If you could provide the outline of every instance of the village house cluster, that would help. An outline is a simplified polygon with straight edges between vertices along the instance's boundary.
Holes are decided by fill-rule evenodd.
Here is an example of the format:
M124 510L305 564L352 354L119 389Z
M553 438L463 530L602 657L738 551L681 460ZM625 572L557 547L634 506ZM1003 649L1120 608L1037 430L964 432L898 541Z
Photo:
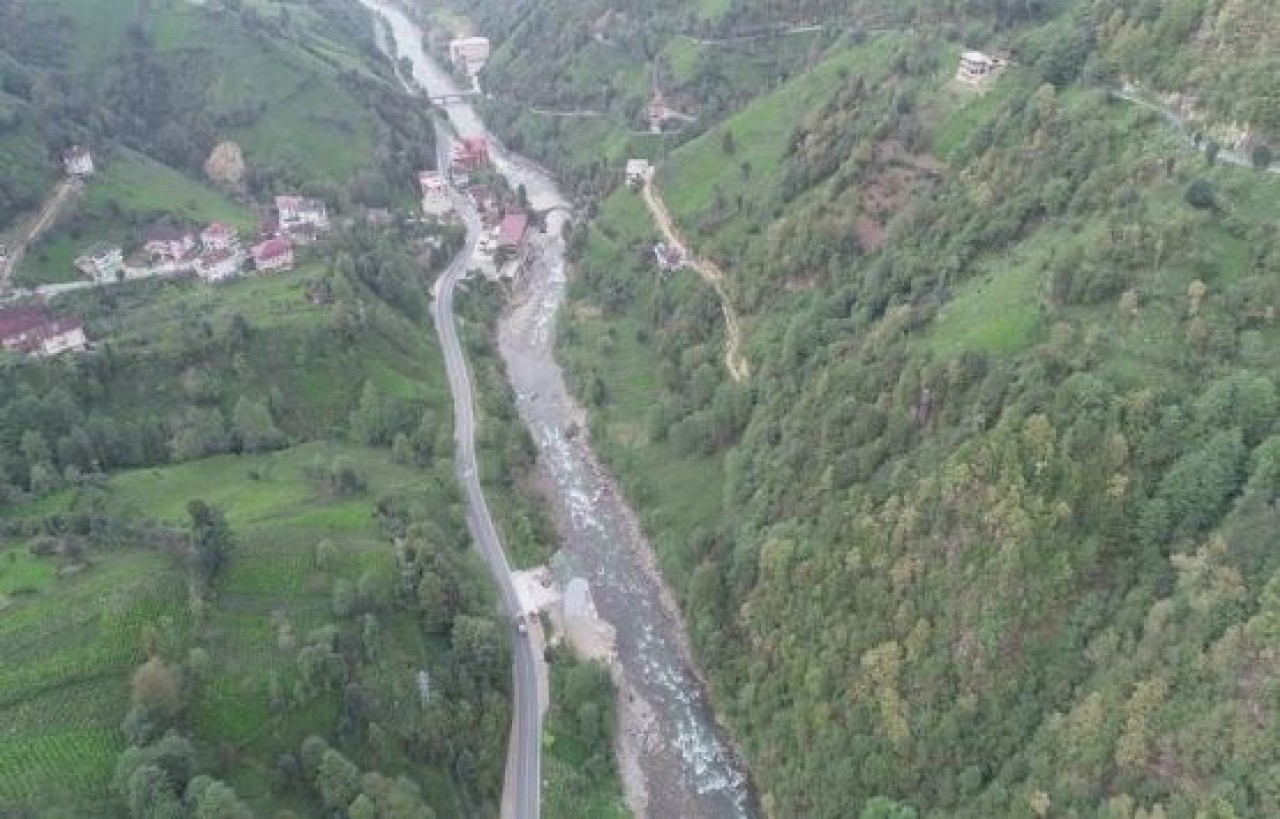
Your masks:
M484 232L477 245L475 262L482 272L493 278L515 278L528 260L530 252L529 237L530 216L519 204L502 198L488 185L480 183L472 184L473 178L491 166L489 143L483 137L469 137L461 140L454 146L447 175L435 170L423 170L419 176L422 209L425 217L437 220L449 219L454 210L450 192L450 183L462 189L482 221Z
M123 279L191 273L206 281L217 282L240 275L250 261L255 272L272 272L292 269L294 262L294 246L312 243L330 231L330 220L324 202L293 195L277 196L272 214L260 224L260 233L257 242L245 248L236 227L216 221L198 230L165 219L155 222L145 231L140 252L127 259L121 246L108 243L94 244L75 260L76 267L94 282L107 283Z
M86 350L87 342L82 323L73 319L51 317L41 305L35 305L8 309L0 311L0 348L6 351L39 356L50 356L70 351Z

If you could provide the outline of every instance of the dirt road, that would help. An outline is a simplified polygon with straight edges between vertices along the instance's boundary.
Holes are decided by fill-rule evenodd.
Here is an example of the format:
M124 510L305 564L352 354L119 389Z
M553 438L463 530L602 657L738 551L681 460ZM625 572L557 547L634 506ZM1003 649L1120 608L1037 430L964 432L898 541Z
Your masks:
M27 248L37 240L43 232L51 226L62 212L72 193L79 191L82 187L81 180L74 178L66 178L59 182L44 203L34 222L20 233L20 237L17 242L11 249L6 263L0 266L0 294L7 293L10 288L11 274L17 267Z
M723 270L714 262L696 257L679 235L664 202L654 186L652 180L647 180L642 190L644 200L668 244L678 249L689 264L717 293L726 324L726 365L733 379L741 384L751 376L749 363L741 351L742 342L739 318L729 297L726 286L727 278Z

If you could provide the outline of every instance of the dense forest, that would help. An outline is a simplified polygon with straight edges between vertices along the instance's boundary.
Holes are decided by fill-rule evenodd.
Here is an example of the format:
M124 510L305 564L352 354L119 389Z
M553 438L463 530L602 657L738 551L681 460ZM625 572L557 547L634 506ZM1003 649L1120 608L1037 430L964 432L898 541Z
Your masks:
M681 602L717 700L742 744L774 816L1247 816L1276 814L1273 673L1276 560L1268 541L1276 519L1277 394L1275 176L1266 172L1279 133L1273 119L1275 11L1252 1L740 4L699 21L699 38L738 37L775 22L825 24L842 30L786 72L659 152L658 185L693 245L729 271L732 300L744 313L752 378L737 384L726 373L716 298L690 274L658 272L650 249L657 234L635 192L593 179L594 221L573 236L578 272L561 346L578 390L595 408L592 436L626 482ZM601 44L591 31L604 9L548 2L519 20L489 80L500 82L507 65L586 72ZM610 6L652 57L689 29L691 11ZM951 83L960 49L1009 52L1014 64L985 95L959 90ZM607 145L578 163L619 167ZM530 140L524 147L554 159L558 148ZM522 27L564 36L520 39Z

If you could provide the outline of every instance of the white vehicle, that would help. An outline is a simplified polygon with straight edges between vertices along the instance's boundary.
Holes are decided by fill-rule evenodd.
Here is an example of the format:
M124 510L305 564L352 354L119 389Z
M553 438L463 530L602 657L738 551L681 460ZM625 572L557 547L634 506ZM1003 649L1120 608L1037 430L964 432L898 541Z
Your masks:
M516 615L516 623L518 632L522 635L527 634L527 628L524 614L522 613Z

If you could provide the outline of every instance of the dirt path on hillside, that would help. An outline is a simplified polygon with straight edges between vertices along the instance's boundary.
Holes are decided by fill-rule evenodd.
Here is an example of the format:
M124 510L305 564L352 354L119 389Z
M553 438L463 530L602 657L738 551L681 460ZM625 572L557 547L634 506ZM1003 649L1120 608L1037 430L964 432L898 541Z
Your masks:
M62 212L72 193L81 189L82 183L76 178L66 178L59 182L42 206L40 212L30 226L22 230L16 244L10 249L7 262L0 266L0 294L8 293L10 287L11 275L25 254L27 247L36 241L45 230L53 223Z
M647 180L642 190L644 200L668 244L679 249L688 264L716 291L726 323L726 365L733 379L740 384L750 377L750 366L741 350L742 342L739 318L729 297L726 286L727 275L715 262L695 256L679 235L669 212L651 180Z

